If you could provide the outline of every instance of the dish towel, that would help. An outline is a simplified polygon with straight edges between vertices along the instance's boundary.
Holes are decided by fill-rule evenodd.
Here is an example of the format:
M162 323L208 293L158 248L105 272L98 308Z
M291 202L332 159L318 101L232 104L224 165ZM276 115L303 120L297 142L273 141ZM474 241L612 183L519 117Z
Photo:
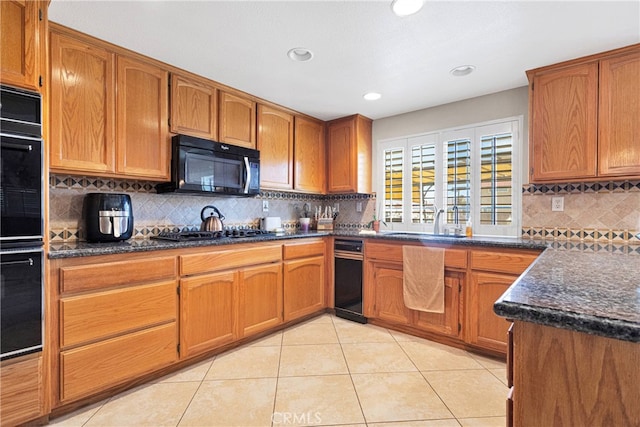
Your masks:
M445 294L444 271L444 249L404 245L403 250L403 296L406 307L420 311L439 313L444 313L444 298Z

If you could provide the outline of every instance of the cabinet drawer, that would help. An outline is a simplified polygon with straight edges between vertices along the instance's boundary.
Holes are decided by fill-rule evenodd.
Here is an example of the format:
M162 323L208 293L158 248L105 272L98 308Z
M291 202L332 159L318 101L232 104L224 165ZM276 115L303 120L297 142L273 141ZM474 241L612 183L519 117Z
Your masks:
M61 347L67 347L84 342L107 337L176 319L177 303L177 281L170 281L161 283L108 291L87 295L65 298L60 301L61 337Z
M41 361L42 357L38 353L37 357L33 355L24 356L18 359L10 360L2 363L0 379L1 388L0 425L5 426L17 425L41 416L43 403L42 398L44 394L41 385Z
M186 255L180 256L180 275L190 275L240 267L280 261L282 256L282 252L281 245L277 245L223 250L207 253Z
M538 257L539 253L507 253L483 251L472 251L471 256L471 266L473 269L508 273L519 275L523 273L534 260Z
M286 244L283 247L283 258L286 260L313 256L324 255L325 247L324 241L317 241L313 242L306 242Z
M64 293L126 285L143 282L157 281L163 279L172 279L176 277L177 273L175 257L158 258L130 261L110 262L80 266L61 267L60 272L61 292Z
M168 324L82 347L61 352L60 356L61 398L63 402L85 397L93 393L168 365L177 360L177 338L176 322Z
M402 244L390 244L366 243L365 253L367 258L402 263L403 259L403 255ZM446 249L444 261L446 268L457 268L464 269L467 265L467 251L462 249Z

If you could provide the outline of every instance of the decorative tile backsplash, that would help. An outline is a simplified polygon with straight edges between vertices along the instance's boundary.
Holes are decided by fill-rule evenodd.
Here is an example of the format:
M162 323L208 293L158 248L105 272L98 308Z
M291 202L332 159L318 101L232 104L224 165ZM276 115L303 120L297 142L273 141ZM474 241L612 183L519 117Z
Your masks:
M550 240L561 240L626 244L640 244L640 181L611 181L594 183L538 184L530 184L523 186L522 237ZM564 212L551 212L552 198L556 196L564 197Z
M52 242L70 241L82 239L81 220L84 195L89 192L121 192L131 195L134 213L134 238L144 238L164 230L190 230L199 228L201 209L207 205L215 205L225 217L224 226L257 228L262 216L281 216L285 230L299 228L297 208L301 210L306 202L313 212L314 206L339 206L339 213L333 228L340 230L365 228L374 215L375 195L353 194L328 196L279 191L264 191L255 197L215 197L166 193L157 195L154 182L77 176L50 175L50 238ZM563 241L611 243L616 244L640 244L640 180L615 182L554 184L530 184L523 186L522 209L522 236L527 238ZM564 212L551 212L551 199L555 196L564 196ZM262 203L265 199L269 201L269 212L262 212ZM358 203L362 203L362 212L355 211Z
M79 176L50 175L50 210L49 214L50 242L82 240L82 207L85 194L92 192L110 192L127 193L131 197L134 216L134 238L144 238L164 230L189 230L198 229L201 222L200 213L204 206L215 205L225 217L224 224L230 227L258 228L260 218L267 216L281 216L284 229L294 229L299 227L298 214L307 203L312 213L316 206L332 206L339 204L339 213L334 228L364 228L372 217L375 195L331 195L327 196L279 191L262 191L257 197L216 197L170 193L156 194L154 182ZM262 200L269 200L269 212L262 212ZM356 212L356 205L359 201L363 206L362 212Z

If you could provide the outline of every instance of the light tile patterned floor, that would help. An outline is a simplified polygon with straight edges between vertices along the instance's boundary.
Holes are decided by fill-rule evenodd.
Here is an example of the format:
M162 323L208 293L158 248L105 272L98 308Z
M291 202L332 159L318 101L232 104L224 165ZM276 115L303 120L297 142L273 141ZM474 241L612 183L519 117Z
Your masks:
M311 425L315 426L402 427L505 426L505 363L418 338L370 325L362 325L328 315L324 315L239 348L222 354L178 372L51 421L50 425L65 426L274 426Z

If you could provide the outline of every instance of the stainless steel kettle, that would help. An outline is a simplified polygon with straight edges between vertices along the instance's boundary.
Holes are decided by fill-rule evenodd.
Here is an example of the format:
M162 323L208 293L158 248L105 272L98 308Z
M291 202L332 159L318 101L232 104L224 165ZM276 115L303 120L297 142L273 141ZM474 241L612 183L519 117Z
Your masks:
M202 222L200 228L201 231L223 231L223 222L222 222L225 218L215 206L208 205L203 208L201 212L201 216ZM211 209L218 215L216 216L212 213L207 217L205 217L205 212L207 209Z

